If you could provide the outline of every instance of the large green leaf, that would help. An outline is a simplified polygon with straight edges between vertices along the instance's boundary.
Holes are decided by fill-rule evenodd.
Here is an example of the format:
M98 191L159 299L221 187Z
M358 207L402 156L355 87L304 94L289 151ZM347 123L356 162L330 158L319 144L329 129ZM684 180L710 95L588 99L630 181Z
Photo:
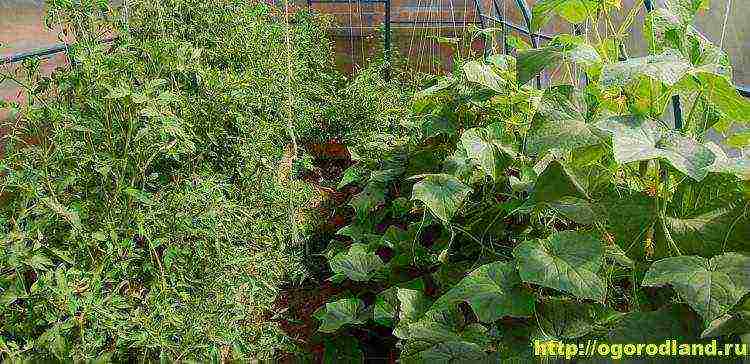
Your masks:
M579 198L567 196L556 201L548 202L547 205L554 210L563 216L581 225L591 225L599 219L594 209L594 205L585 200Z
M369 213L385 202L385 194L387 190L388 183L401 173L403 172L403 168L394 168L373 172L363 190L358 194L353 196L349 204L354 208L357 215L360 219L365 219Z
M680 79L692 69L692 65L674 50L669 50L661 54L628 59L628 60L610 64L605 64L602 70L600 81L601 85L606 87L611 86L624 86L629 84L643 76L647 76L660 81L669 86L675 85Z
M568 35L561 35L552 40L548 46L534 49L525 50L518 53L517 68L517 83L523 85L540 73L544 69L557 66L560 62L569 61L585 67L596 65L601 63L600 57L596 50L580 38Z
M420 312L418 317L412 315L410 319L401 319L393 333L396 336L402 339L417 340L431 342L435 343L440 342L462 340L459 331L459 327L462 322L462 315L457 308L442 310L432 310L424 312ZM424 303L430 303L425 297Z
M365 323L364 301L354 298L347 298L328 303L316 312L315 316L321 323L319 331L327 333L331 333L335 332L345 325L360 324Z
M574 197L584 199L588 198L586 191L573 173L567 167L557 160L553 160L548 164L546 168L537 179L530 197L531 201L535 203L548 202L556 202L565 197Z
M506 83L504 79L493 70L492 66L475 61L469 61L464 64L463 69L468 81L478 84L499 93L503 92Z
M747 212L743 202L738 203L731 204L695 216L683 217L665 216L665 223L669 230L673 239L679 244L684 253L707 255L720 251L748 250L748 242L747 238L750 234L750 216Z
M555 340L565 342L585 336L597 329L602 322L617 316L616 311L600 304L582 303L567 299L556 298L552 298L545 301L538 306L537 315L537 320L539 327L539 340L546 341Z
M496 180L501 175L508 160L495 146L496 141L492 136L487 128L473 128L465 131L461 136L460 140L461 146L465 153L466 157L486 175Z
M337 274L342 274L354 281L367 281L384 265L381 259L373 252L368 250L367 244L353 243L347 251L338 254L330 261L330 265L333 272Z
M535 32L544 27L554 15L559 15L571 23L578 24L595 15L597 7L599 1L595 0L539 0L534 6L532 10L532 15L531 30Z
M397 315L399 303L396 293L397 289L393 287L379 293L376 297L373 307L373 320L377 323L382 325L391 327L394 326Z
M721 147L712 142L708 142L704 145L713 152L715 156L715 161L709 168L709 172L723 173L732 174L744 180L750 180L750 159L741 157L731 158L727 155ZM748 132L748 138L750 138L750 132Z
M421 181L414 185L412 199L422 201L431 212L445 223L449 223L466 198L472 192L471 188L465 185L455 177L445 174L435 174L433 175L428 175Z
M431 306L433 301L426 296L422 290L407 288L396 288L396 296L399 302L398 323L394 329L393 334L398 337L404 339L409 338L414 335L410 328L411 324L418 322L423 319L425 314Z
M710 167L714 164L715 156L712 150L688 137L683 136L673 131L666 130L654 120L637 116L630 116L622 117L618 116L608 118L599 122L597 127L612 134L614 157L620 163L626 163L661 158L668 160L675 168L697 181L701 181L707 176Z
M744 149L746 147L750 146L750 130L744 130L746 131L741 131L734 133L728 137L725 141L726 144L732 147L740 149ZM747 163L744 163L744 166L747 166ZM744 161L747 162L747 159Z
M632 312L626 313L610 332L610 341L613 343L625 344L632 343L654 343L663 342L668 339L677 340L677 342L693 342L696 338L698 331L696 326L691 318L692 314L687 307L680 305L674 306L667 306L656 311L644 312Z
M440 78L436 84L432 86L420 91L415 94L415 98L423 98L432 96L440 93L450 88L457 83L457 79L450 77L444 77Z
M440 343L421 353L421 357L424 362L435 363L474 363L483 362L486 358L486 354L482 348L478 345L473 343L460 341Z
M750 122L750 101L746 98L741 96L726 76L708 72L695 72L684 77L679 84L680 88L686 91L700 92L700 95L713 104L732 121L743 122L745 123Z
M519 286L521 282L514 266L505 262L495 262L481 266L464 278L434 303L431 310L441 309L462 302L468 302L481 322L490 323L507 316L516 317L528 317L533 314L534 306L534 296L522 290Z
M706 322L710 322L729 311L746 294L750 291L750 258L736 253L726 253L709 260L698 256L682 256L667 258L656 262L650 267L643 280L643 286L654 286L671 285L677 292Z
M539 116L527 138L526 145L527 152L531 154L540 155L553 149L569 150L598 143L601 139L593 133L591 126L587 123L586 116L587 108L581 94L575 91L572 86L561 86L546 91L538 108Z
M348 335L337 335L330 338L326 337L324 340L324 348L322 364L353 363L360 363L364 362L364 354L356 337Z
M521 279L525 282L532 283L570 293L579 298L593 299L603 301L606 294L606 284L597 274L603 260L604 250L602 242L590 234L573 231L564 231L553 234L549 238L526 241L522 243L514 249L513 254L517 259Z

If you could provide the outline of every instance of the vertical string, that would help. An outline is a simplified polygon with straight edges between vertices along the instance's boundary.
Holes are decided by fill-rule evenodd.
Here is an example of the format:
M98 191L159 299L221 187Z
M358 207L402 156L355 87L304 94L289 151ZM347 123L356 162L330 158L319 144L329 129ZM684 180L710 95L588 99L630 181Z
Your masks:
M723 21L720 43L719 47L722 51L723 49L723 45L725 38L726 30L728 21L728 17L729 15L732 3L732 0L728 0Z
M411 59L414 40L414 39L416 32L417 21L419 16L419 14L422 4L422 0L418 0L417 9L416 14L414 14L413 26L412 27L410 41L409 49L407 59L407 70L411 64Z

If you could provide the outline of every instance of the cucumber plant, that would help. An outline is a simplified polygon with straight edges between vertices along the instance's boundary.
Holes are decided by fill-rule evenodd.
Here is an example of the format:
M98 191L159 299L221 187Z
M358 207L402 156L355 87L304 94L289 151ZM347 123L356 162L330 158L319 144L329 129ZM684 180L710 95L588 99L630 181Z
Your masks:
M324 340L334 341L351 328L387 327L397 339L401 362L465 362L533 360L533 342L559 341L573 343L592 339L610 343L718 340L747 343L750 282L750 164L746 131L721 139L715 137L750 122L750 103L734 90L727 55L701 37L691 24L701 7L690 1L673 1L649 14L643 31L649 35L649 55L627 58L622 44L633 17L627 17L623 29L589 37L560 34L543 47L466 62L413 96L410 115L402 123L410 128L409 140L392 148L386 158L361 158L345 173L341 185L355 184L362 190L348 201L354 212L351 223L340 230L325 252L334 282L351 284L352 289L334 298L316 313ZM610 24L609 15L620 3L591 1L540 1L534 8L534 27L541 27L549 17L560 15L575 24L588 20ZM555 84L537 90L532 80L544 70L558 70ZM670 99L678 94L685 117L681 126L670 119Z

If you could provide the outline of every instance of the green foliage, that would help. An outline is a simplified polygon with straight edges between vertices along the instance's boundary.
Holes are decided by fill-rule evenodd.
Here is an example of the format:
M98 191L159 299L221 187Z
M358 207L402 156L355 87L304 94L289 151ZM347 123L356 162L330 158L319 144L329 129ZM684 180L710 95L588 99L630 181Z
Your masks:
M294 346L268 314L283 282L305 279L300 243L318 222L308 216L322 196L299 178L304 145L322 140L372 137L369 125L399 118L380 114L379 104L367 101L388 93L400 101L401 81L384 82L375 70L367 70L350 83L334 68L332 47L326 32L329 20L303 11L293 12L288 24L281 10L264 4L235 0L133 0L113 9L103 1L50 1L47 24L66 26L77 41L70 51L75 64L43 77L30 61L17 73L4 75L27 87L30 106L12 105L19 117L2 125L4 153L0 162L0 238L0 358L69 361L236 360L267 359ZM98 37L103 34L118 36L111 44L100 44ZM362 103L374 109L360 109Z
M721 342L736 342L749 332L747 309L750 223L746 157L729 157L723 148L706 138L712 128L727 130L733 123L746 123L750 103L735 92L723 62L711 45L702 42L700 54L662 33L652 40L659 45L647 56L619 61L599 45L590 45L585 38L562 34L542 49L518 51L517 58L495 54L481 61L465 61L458 72L437 79L415 94L406 124L413 136L378 159L360 159L353 169L373 177L355 182L371 201L359 209L362 193L352 198L357 214L330 244L377 252L384 265L370 265L366 280L347 280L338 275L330 279L357 287L336 298L363 299L367 321L356 326L387 326L399 340L401 362L481 362L491 360L534 360L530 345L533 340L575 342L592 339L610 343L657 342L671 338L694 343L714 336ZM620 7L619 1L538 1L533 13L537 29L555 14L575 23L606 20L607 12ZM537 90L527 84L544 69L563 69L561 84ZM679 130L664 116L671 96L680 94L686 120ZM704 3L673 1L663 11L681 11L685 30ZM589 83L582 88L575 70L585 70ZM621 44L617 34L607 41ZM731 141L743 141L741 133Z

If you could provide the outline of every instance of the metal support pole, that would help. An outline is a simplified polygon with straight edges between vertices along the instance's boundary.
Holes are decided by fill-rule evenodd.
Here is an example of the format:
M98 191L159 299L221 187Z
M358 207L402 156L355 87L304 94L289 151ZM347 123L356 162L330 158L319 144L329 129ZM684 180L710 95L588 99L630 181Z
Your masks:
M526 1L524 0L516 0L516 2L523 15L524 21L529 32L530 41L531 41L533 48L539 48L539 41L537 37L532 30L531 23L531 11ZM541 77L537 75L536 80L536 84L537 88L541 89Z
M539 43L538 39L532 31L531 26L531 11L526 1L524 0L515 0L521 12L525 22L526 26L529 31L529 35L533 48L539 48Z
M672 98L672 102L674 118L675 122L675 129L680 130L683 128L683 122L681 106L679 95L674 95ZM651 0L644 0L644 5L646 9L647 13L651 13L655 9Z
M493 4L495 12L496 17L501 20L500 21L501 30L501 34L502 54L508 54L507 39L507 29L504 23L504 15L501 11L500 7L497 0L493 0ZM504 0L502 0L504 5Z
M581 24L575 24L573 25L574 35L579 36L583 35L584 34L583 25ZM589 81L586 72L583 72L582 81L584 87L587 86Z

